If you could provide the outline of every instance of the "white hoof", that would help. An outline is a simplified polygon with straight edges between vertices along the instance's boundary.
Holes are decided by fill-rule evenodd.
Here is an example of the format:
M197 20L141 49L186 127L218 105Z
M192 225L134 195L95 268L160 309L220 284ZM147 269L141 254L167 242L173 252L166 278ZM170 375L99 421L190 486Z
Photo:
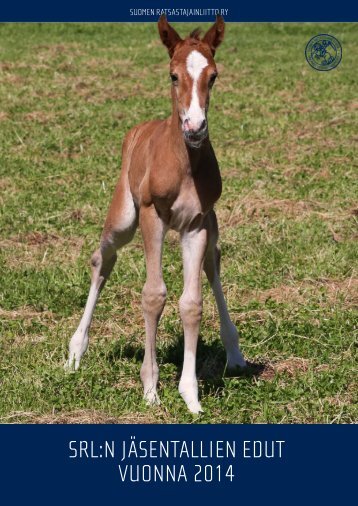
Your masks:
M147 405L151 406L160 405L160 400L156 390L152 389L151 389L144 393L144 398L147 404Z
M191 413L195 414L198 414L203 412L203 410L199 401L193 401L188 403L187 404L188 409Z
M187 406L189 411L194 414L197 414L203 411L200 403L198 399L198 389L197 384L192 384L186 385L180 382L179 387L179 392L185 402Z
M64 365L64 369L68 372L74 372L78 369L80 364L80 360L79 359L77 360L75 356L71 355L70 356Z
M81 358L86 351L88 346L89 339L88 337L88 333L78 329L77 330L72 337L70 341L69 350L69 357L65 365L65 369L69 371L76 371L79 367Z

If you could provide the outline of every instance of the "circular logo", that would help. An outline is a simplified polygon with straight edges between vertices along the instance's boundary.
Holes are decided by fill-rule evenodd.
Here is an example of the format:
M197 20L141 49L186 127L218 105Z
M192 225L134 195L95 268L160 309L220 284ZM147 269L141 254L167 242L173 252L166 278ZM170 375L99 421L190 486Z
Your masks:
M342 58L342 48L340 42L333 36L326 34L319 34L311 39L308 43L305 50L305 55L308 63L315 69L321 71L328 71L333 69L338 66Z

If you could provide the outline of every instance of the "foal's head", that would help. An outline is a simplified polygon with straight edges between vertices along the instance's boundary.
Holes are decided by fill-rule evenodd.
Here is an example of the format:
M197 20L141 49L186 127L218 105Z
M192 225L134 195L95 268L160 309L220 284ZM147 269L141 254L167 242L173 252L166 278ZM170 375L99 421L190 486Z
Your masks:
M214 59L215 51L224 38L225 23L222 17L218 16L215 23L208 31L203 38L199 37L199 30L194 30L187 39L182 39L168 23L163 14L158 23L159 33L162 41L167 48L171 59L170 66L170 76L172 83L172 96L178 112L185 141L190 147L199 147L208 134L207 113L209 105L210 91L217 76L217 71Z

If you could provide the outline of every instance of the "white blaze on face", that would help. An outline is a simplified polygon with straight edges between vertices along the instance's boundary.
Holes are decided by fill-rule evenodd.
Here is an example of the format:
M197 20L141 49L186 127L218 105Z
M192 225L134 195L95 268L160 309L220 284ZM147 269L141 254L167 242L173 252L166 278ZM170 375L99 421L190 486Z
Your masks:
M186 113L185 119L188 120L189 126L192 130L197 130L205 119L205 108L200 107L198 92L198 82L203 69L208 66L208 62L206 58L199 52L197 50L193 50L188 56L186 62L187 70L190 76L193 80L192 94L190 106Z

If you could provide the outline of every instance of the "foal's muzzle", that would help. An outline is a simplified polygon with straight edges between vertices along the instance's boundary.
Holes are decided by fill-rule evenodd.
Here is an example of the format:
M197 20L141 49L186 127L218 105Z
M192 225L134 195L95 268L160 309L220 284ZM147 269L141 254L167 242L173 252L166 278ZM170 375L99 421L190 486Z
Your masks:
M193 147L199 147L203 141L208 135L208 128L206 119L204 119L198 129L194 129L190 128L186 119L184 125L184 136L186 143Z

